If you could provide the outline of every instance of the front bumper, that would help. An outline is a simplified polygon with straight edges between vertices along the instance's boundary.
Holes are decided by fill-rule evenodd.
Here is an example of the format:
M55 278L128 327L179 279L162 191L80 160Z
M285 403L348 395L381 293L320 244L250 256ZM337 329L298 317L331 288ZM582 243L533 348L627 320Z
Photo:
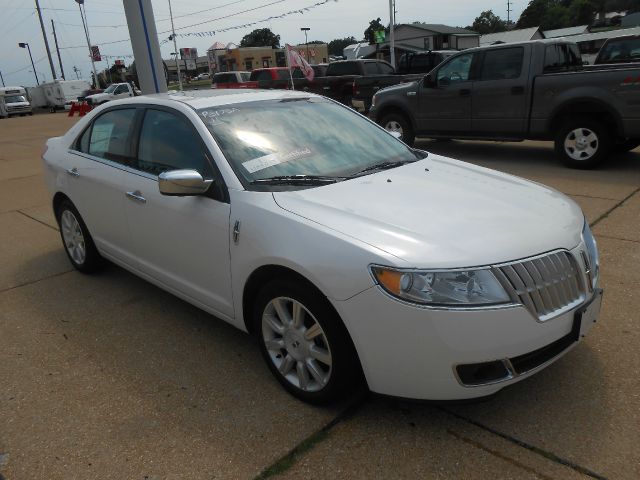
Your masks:
M406 398L429 400L449 400L475 398L490 395L545 368L574 347L589 331L597 319L600 309L601 290L590 293L580 306L542 323L521 305L479 310L437 310L414 306L396 301L375 286L348 300L334 303L350 333L357 351L370 389L377 393ZM486 364L489 370L484 370L476 385L460 366L482 366Z

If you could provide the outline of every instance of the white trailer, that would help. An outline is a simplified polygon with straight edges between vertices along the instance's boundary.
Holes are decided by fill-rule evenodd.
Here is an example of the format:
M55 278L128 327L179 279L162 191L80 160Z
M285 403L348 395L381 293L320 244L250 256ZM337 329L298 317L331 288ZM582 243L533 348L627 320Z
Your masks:
M53 111L64 108L69 108L73 102L76 102L78 97L86 90L91 88L90 84L83 80L53 80L55 81L42 83L37 89L42 91L45 101L45 106Z

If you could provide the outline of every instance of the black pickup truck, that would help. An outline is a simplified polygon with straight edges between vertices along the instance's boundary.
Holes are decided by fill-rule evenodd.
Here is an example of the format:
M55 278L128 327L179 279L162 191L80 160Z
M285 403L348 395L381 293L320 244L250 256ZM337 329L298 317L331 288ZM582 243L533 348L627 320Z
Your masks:
M390 87L379 92L374 97L369 116L388 130L398 132L406 143L413 144L415 136L516 141L531 139L554 140L556 152L567 166L575 168L593 168L605 159L612 150L631 150L640 144L640 65L627 64L598 66L584 69L577 44L561 40L537 40L529 42L497 45L466 50L451 57L419 81Z
M367 76L354 79L353 84L353 89L352 106L361 113L367 113L370 107L373 95L382 89L393 85L415 81L423 77L421 75L429 72L443 61L458 52L457 50L444 50L440 51L434 51L410 53L404 54L399 58L397 71L393 74L387 75Z

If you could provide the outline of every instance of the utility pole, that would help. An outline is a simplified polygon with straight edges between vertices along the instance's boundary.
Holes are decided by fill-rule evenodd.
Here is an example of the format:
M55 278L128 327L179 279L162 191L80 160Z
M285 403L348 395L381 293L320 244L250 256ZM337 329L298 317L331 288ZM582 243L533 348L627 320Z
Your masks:
M84 0L74 0L78 3L86 38L90 57L94 76L94 86L97 87L99 86L99 82L97 73L95 68L95 64L89 36L88 29L85 18L86 16L86 10L84 15L83 13L82 6L84 4Z
M41 27L42 33L47 54L51 70L53 80L55 80L56 76L54 65L51 54L46 33L41 12L39 4L39 0L35 0L36 8L38 15Z
M395 16L395 0L389 0L390 18L390 62L393 67L396 68L395 57L395 42L394 38Z
M51 22L54 39L60 68L61 72L61 76L63 80L65 80L65 76L62 63L61 56L58 43L57 38L55 27L53 19L51 19Z
M0 72L0 79L2 82L2 86L5 87L5 85L3 77L1 71Z
M172 37L174 45L175 60L178 77L179 89L181 91L183 91L183 87L182 83L180 66L178 60L178 52L173 18L172 13L171 0L168 0L171 21L172 33L171 37Z
M507 1L507 29L510 29L510 14L512 10L511 6L513 3L512 1L508 0Z
M75 65L73 67L74 74L75 73L78 80L79 80L79 71Z

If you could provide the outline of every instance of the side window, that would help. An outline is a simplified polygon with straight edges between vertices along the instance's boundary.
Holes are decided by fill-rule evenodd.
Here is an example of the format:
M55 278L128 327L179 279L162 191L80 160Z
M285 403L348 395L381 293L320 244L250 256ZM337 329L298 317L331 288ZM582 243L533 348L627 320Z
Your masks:
M129 92L127 86L123 85L119 85L114 93L117 94L121 94Z
M444 86L469 80L473 58L473 54L465 54L456 57L439 69L437 74L438 86Z
M577 50L570 45L566 44L558 44L556 45L549 45L545 50L545 54L544 73L548 73L566 71L578 69L582 66L582 62Z
M73 149L83 153L89 153L89 143L91 132L91 128L89 125L82 134L80 138L77 139Z
M109 111L98 117L93 123L88 149L89 154L129 166L133 166L133 158L130 146L132 142L130 136L136 109L118 109Z
M503 48L490 50L485 53L480 75L480 80L493 80L516 79L520 77L523 63L524 50L521 46L516 48Z
M212 171L207 159L200 137L187 120L175 114L160 110L148 109L145 114L140 136L138 155L138 169L156 175L168 170L187 169L193 169L202 174L204 178L212 178Z
M304 78L304 75L302 71L299 67L295 67L292 72L292 77L295 79Z
M364 71L365 75L378 75L379 73L377 63L373 62L365 62L364 65Z
M378 63L378 66L381 74L388 75L394 74L394 70L392 66L388 65L385 63Z

